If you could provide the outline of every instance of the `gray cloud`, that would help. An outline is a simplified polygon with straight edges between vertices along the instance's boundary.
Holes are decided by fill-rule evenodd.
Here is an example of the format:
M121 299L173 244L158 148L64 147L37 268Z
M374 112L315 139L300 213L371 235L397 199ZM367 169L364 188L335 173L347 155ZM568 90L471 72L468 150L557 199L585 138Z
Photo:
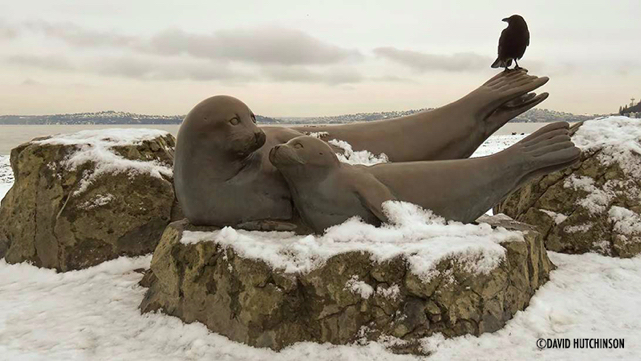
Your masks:
M333 85L355 83L363 81L364 77L356 71L352 69L337 68L333 68L321 71L313 70L304 67L296 66L285 67L283 66L270 66L262 69L262 73L270 80L278 81L291 82L323 83Z
M137 40L133 37L108 32L96 31L80 27L71 23L60 23L54 24L43 21L33 21L22 24L28 30L41 32L46 36L60 39L71 45L79 47L92 47L107 46L124 47L133 46Z
M23 27L28 30L41 33L48 37L60 39L70 45L81 48L98 47L108 47L123 48L138 52L162 55L178 55L185 54L198 58L259 64L298 65L324 65L362 59L362 55L358 50L344 48L327 43L298 30L274 27L268 27L245 29L220 30L210 34L195 34L176 29L160 32L148 39L122 35L112 32L97 31L86 29L70 23L49 23L44 21L24 22Z
M74 70L74 66L66 57L58 56L21 55L13 55L5 58L5 62L11 64L34 67L47 70L66 71Z
M231 60L261 64L300 65L309 64L333 64L352 59L359 59L363 56L356 50L343 48L324 42L298 30L269 27L264 28L225 30L217 31L210 35L204 35L190 34L180 30L169 30L155 35L149 42L150 50L160 54L188 54L192 56L202 58Z
M450 55L442 55L430 54L409 50L403 50L392 47L380 47L373 50L374 54L379 57L398 63L420 72L439 70L455 72L476 70L488 67L494 59L473 53L461 53Z
M230 68L225 64L219 64L211 62L183 59L163 59L144 57L125 56L119 57L105 57L84 59L78 62L74 62L63 56L53 55L16 55L3 59L8 63L48 70L81 72L92 73L107 76L115 76L143 80L181 80L186 79L199 81L222 80L249 81L254 76Z

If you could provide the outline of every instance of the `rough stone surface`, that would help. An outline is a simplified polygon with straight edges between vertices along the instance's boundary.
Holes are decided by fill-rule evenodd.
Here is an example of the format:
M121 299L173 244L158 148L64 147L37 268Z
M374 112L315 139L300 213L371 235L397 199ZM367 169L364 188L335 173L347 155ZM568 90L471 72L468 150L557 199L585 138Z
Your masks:
M2 201L0 212L0 255L10 263L29 262L35 265L64 271L85 268L122 255L135 256L152 252L157 244L164 229L170 221L175 198L171 176L171 168L173 161L174 137L167 133L127 143L109 138L115 131L111 131L102 138L94 133L85 143L80 138L54 141L48 137L35 139L12 150L11 163L16 182ZM112 168L113 164L102 164L100 154L122 162L120 168ZM74 156L84 155L87 151L94 155L76 164L70 164ZM167 170L163 174L143 171L146 169ZM141 168L125 168L123 164L141 165ZM136 130L123 130L123 133Z
M591 147L582 150L580 162L571 168L536 179L511 194L493 209L495 214L502 213L518 221L536 226L543 237L546 249L554 251L573 254L577 253L594 252L616 257L629 258L641 253L641 172L641 153L619 149L612 145L608 147ZM617 160L623 152L627 152L624 164Z
M321 266L306 273L288 273L270 266L261 260L242 257L232 248L210 241L192 243L180 242L184 230L209 231L213 229L191 226L185 221L170 223L154 253L150 271L141 283L149 288L140 306L143 312L160 311L179 317L186 322L201 321L211 330L236 341L259 347L267 347L277 350L300 341L328 342L335 344L348 344L374 340L387 343L393 351L404 353L423 353L418 340L437 332L450 336L469 334L477 335L498 330L518 311L524 309L537 288L547 281L552 267L539 235L532 227L515 222L508 218L494 217L482 219L486 223L524 232L524 241L512 241L501 244L505 249L505 260L488 274L470 273L465 264L454 258L444 259L437 264L435 275L427 280L412 273L405 254L380 263L374 262L367 252L347 252L331 257Z

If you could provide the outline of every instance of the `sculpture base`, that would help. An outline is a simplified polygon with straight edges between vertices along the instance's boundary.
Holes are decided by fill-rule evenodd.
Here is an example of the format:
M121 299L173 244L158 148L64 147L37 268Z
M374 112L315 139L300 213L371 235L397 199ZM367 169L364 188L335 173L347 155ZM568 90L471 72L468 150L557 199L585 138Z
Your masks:
M429 249L443 246L437 239L417 240L416 247L423 247L427 252L417 249L381 258L380 250L390 245L378 243L358 250L332 243L312 255L312 243L326 240L301 236L294 242L289 239L266 239L276 233L238 231L228 228L221 230L191 226L185 221L171 223L166 229L153 257L151 270L141 282L149 288L140 307L143 312L160 310L188 322L201 321L212 331L249 345L277 350L300 341L341 344L375 341L386 343L394 352L422 354L420 339L438 332L450 337L467 334L477 335L498 330L518 311L524 309L537 288L548 280L552 266L543 247L540 235L530 227L503 217L483 217L480 221L493 225L444 225L440 227L459 227L501 238L486 255L484 250L457 250L453 244L451 252L440 249L431 254ZM293 261L278 265L277 255ZM347 251L330 251L340 246ZM487 254L498 254L496 260Z

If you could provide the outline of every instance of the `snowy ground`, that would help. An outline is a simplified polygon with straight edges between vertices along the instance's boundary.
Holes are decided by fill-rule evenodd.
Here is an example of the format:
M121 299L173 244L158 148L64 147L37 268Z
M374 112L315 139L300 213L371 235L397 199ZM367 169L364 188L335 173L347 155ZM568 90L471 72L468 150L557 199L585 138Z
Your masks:
M136 284L142 276L133 269L149 267L150 256L135 258L121 258L86 270L57 274L50 270L36 268L25 264L9 265L0 260L0 360L317 360L413 360L417 357L392 355L379 344L373 343L366 346L338 346L301 343L288 348L279 353L245 346L208 331L201 323L185 324L176 318L159 314L141 315L137 308L146 290ZM550 253L551 259L559 268L551 273L551 280L538 291L525 311L519 313L500 331L478 337L467 336L446 340L439 335L426 339L426 344L434 353L428 360L510 360L533 359L568 360L641 359L641 309L637 305L641 297L641 257L625 260L605 257L594 254L572 255ZM616 350L600 349L537 349L537 338L591 338L625 338L625 348ZM493 153L519 140L523 136L498 136L490 139L475 155L481 156ZM0 197L4 196L7 180L8 159L0 156Z

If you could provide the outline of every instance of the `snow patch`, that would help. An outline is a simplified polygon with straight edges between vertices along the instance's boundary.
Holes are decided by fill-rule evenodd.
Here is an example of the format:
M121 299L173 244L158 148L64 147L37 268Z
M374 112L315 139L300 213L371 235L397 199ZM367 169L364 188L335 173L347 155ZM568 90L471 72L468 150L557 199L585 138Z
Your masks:
M622 207L616 206L612 206L609 211L609 216L610 220L614 223L613 231L619 234L631 236L632 235L641 235L641 218L638 214L627 209Z
M584 233L591 229L594 225L591 223L586 223L584 224L567 226L563 229L565 233Z
M568 217L566 215L543 209L539 209L539 210L547 215L552 218L557 225L561 223L567 219Z
M395 284L389 287L385 287L381 285L378 286L376 292L379 295L387 299L394 300L396 300L400 294L400 290L399 285Z
M106 205L116 198L111 194L101 195L103 194L99 194L92 198L92 199L85 202L80 205L79 208L83 209L88 210Z
M314 137L320 139L321 139L324 137L329 136L329 133L327 132L306 132L305 134L309 136Z
M342 154L336 154L338 158L341 162L358 165L364 165L369 166L377 164L390 162L386 154L382 153L378 156L370 152L365 150L361 151L354 151L351 145L347 142L340 140L334 139L327 142L340 148L345 152Z
M228 227L212 232L200 232L184 231L181 241L184 245L211 241L232 249L243 257L262 260L276 269L281 269L288 273L301 272L305 273L322 266L330 257L347 252L369 252L374 262L381 262L401 255L406 257L413 272L426 281L436 275L435 266L444 259L453 258L464 265L469 272L487 274L497 267L505 258L505 250L499 243L513 241L523 241L522 233L505 229L500 227L494 229L488 224L473 225L456 222L447 222L442 218L434 216L431 212L409 203L389 201L382 205L391 223L378 228L363 222L357 218L353 218L341 224L330 228L321 236L311 235L297 235L292 232L267 232L238 230Z
M588 193L587 195L579 200L577 204L588 210L592 214L602 214L607 208L614 195L613 193L596 187L595 184L594 179L584 176L577 176L573 174L564 180L564 187L578 190L582 190Z
M470 158L481 157L491 155L503 150L516 143L521 140L527 136L527 134L523 135L496 135L492 136L485 141L473 154Z
M10 183L0 183L0 202L8 192L12 186L12 184Z
M604 164L610 165L616 162L626 174L637 178L641 178L641 120L621 116L612 116L608 117L586 121L579 129L572 138L573 142L580 148L585 151L595 151L599 149L598 160Z
M360 281L358 276L354 275L347 281L344 288L349 290L356 294L360 295L364 299L369 299L374 292L373 287L366 283L362 281Z

